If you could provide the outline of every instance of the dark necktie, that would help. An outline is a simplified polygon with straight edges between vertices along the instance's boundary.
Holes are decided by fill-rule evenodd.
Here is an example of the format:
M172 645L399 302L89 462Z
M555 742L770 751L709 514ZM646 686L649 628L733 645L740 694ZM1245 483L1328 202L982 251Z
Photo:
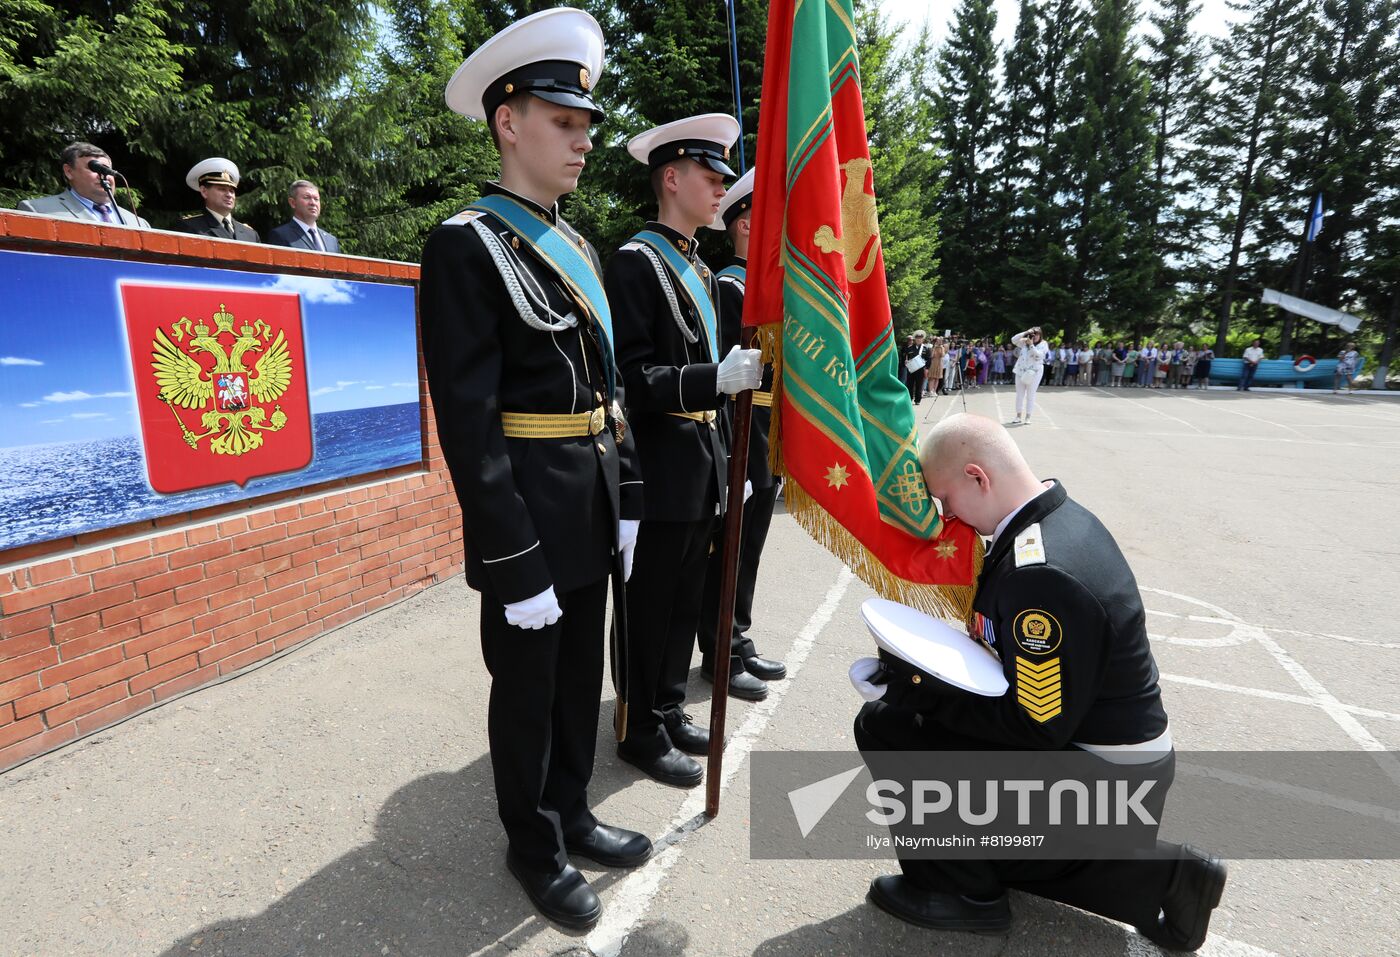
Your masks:
M230 238L236 238L236 235L232 218L230 217L224 217L223 224Z
M315 227L311 227L308 231L313 244L314 248L320 251L325 251L325 247L321 238Z
M96 204L93 208L99 215L104 223L112 223L111 208L108 204Z

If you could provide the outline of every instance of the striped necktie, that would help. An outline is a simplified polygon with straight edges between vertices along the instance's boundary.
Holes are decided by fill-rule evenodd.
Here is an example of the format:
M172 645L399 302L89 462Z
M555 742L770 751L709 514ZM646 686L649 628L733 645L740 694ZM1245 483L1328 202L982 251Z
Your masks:
M325 251L325 247L317 229L315 227L311 227L307 230L314 245L314 248L320 251Z
M108 204L95 204L93 207L94 211L98 213L104 223L112 223L111 208Z

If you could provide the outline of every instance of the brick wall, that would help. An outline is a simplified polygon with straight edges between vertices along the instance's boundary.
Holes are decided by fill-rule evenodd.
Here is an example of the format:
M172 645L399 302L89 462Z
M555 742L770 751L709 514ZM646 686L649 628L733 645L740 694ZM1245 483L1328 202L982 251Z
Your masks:
M424 463L0 552L0 771L325 632L460 572L463 563L460 516L437 441L420 358L419 388L425 441ZM417 265L312 253L160 232L122 229L0 211L0 248L293 273L417 285Z

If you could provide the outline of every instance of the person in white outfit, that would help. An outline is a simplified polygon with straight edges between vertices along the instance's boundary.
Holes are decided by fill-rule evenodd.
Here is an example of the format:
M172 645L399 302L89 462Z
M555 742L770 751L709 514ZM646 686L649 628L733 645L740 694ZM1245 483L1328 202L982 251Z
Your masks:
M1041 328L1037 326L1012 337L1012 343L1016 348L1016 360L1013 369L1016 386L1016 422L1029 424L1034 410L1035 395L1042 378L1046 358L1050 348L1044 343Z

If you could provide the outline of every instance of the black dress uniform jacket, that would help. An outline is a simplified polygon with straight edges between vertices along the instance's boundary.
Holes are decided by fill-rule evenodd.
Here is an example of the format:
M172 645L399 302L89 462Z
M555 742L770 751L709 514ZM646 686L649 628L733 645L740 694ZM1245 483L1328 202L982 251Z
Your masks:
M206 209L191 217L184 218L176 224L175 230L186 233L211 237L257 243L261 242L258 232L246 224L234 220L234 235L230 236L225 226Z
M970 694L937 681L902 661L885 657L892 678L883 702L924 714L923 727L934 725L962 735L1025 750L1060 749L1074 742L1107 745L1139 744L1157 738L1168 726L1145 626L1145 612L1135 578L1111 534L1092 514L1071 499L1058 481L1022 509L1001 533L985 560L973 609L990 623L1010 689L997 699ZM1016 538L1038 522L1043 561L1032 555L1017 568Z
M772 487L776 481L769 467L769 431L771 419L771 408L754 404L752 411L748 464L746 476L756 491ZM726 354L735 345L742 345L742 320L744 289L734 277L720 276L718 282L721 329L721 355ZM761 390L771 393L773 381L772 366L765 366ZM746 266L746 259L736 257L733 264Z
M506 438L501 426L501 412L564 414L590 411L608 400L600 337L552 275L502 222L487 214L485 219L521 268L533 276L556 314L579 316L577 327L559 332L540 331L527 325L519 316L494 263L472 226L447 224L436 229L425 244L419 306L425 361L440 442L463 513L468 585L507 604L535 596L552 585L559 594L601 579L611 571L618 518L641 519L643 506L641 477L631 428L618 444L612 423L597 436L560 439ZM557 224L566 235L583 246L597 267L597 253L552 209L528 205ZM621 374L616 381L617 400L625 405ZM491 183L483 192L513 194Z
M708 355L702 321L673 277L681 317L698 341L691 343L681 334L651 263L643 252L624 246L611 258L604 281L613 312L619 368L627 386L629 423L635 434L647 487L644 518L656 521L698 521L714 516L716 503L725 501L727 450L723 419L717 419L712 426L667 413L719 411L728 397L717 392L717 359ZM694 263L719 312L717 325L722 328L726 318L717 296L715 276L699 257L695 241L662 224L651 222L646 227L670 240L681 253Z

